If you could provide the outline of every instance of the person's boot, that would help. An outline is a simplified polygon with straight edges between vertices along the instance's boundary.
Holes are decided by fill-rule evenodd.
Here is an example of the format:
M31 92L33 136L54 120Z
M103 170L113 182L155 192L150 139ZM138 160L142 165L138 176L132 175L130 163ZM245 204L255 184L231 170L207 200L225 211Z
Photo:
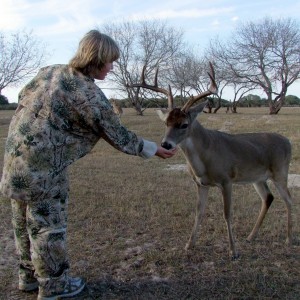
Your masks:
M39 292L37 300L53 300L70 297L74 296L80 293L85 287L85 283L83 279L77 277L73 278L71 277L67 277L65 274L57 278L53 278L48 280L39 280L40 284L39 288Z
M28 267L23 267L25 266L21 265L19 267L19 281L18 286L19 290L27 292L33 291L38 289L39 285L38 281L34 275L34 270Z

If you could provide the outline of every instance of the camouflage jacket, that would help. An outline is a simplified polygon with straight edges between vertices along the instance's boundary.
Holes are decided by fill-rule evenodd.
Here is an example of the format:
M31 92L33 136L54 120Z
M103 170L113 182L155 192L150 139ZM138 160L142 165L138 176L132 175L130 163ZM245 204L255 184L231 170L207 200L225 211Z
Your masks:
M41 69L37 75L21 91L19 95L19 104L11 121L5 148L4 165L0 188L3 195L10 198L28 201L37 199L48 193L58 185L67 166L87 154L92 149L99 139L103 138L115 148L130 155L139 155L146 158L151 157L156 151L156 144L140 138L120 124L119 119L114 113L111 105L99 87L95 84L94 79L88 77L66 65L54 65Z

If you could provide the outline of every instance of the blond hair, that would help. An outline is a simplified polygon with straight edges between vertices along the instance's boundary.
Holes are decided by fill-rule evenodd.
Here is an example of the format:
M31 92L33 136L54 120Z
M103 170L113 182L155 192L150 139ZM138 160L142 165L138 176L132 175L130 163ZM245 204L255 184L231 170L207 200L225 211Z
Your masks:
M95 69L100 69L107 63L112 62L118 59L120 55L120 51L118 46L112 38L105 34L101 33L97 30L91 30L83 37L79 43L79 45L74 57L70 60L69 65L74 68L80 71L86 75L90 75L91 72Z

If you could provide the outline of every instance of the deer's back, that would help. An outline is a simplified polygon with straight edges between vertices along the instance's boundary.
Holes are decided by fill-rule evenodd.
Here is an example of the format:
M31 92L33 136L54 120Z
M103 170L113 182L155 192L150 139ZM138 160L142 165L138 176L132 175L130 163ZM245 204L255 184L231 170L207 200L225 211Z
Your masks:
M251 182L259 180L266 180L267 178L274 177L279 172L287 176L288 169L291 156L291 144L287 138L276 133L259 133L231 134L205 129L201 134L193 137L193 142L188 145L184 145L183 150L186 153L187 159L196 176L206 178L208 184L210 183L214 184L220 182L228 180L235 182ZM193 154L192 149L187 149L192 146L197 154Z

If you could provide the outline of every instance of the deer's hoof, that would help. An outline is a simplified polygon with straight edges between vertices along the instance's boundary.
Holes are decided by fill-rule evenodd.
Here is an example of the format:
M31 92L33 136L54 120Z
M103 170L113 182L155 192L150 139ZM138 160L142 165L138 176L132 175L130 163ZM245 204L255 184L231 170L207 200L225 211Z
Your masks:
M188 251L192 248L188 245L186 245L184 248L185 251Z
M290 238L287 238L285 242L287 244L285 245L289 247L292 246L292 242Z
M186 250L184 251L188 251L192 249L193 247L194 249L194 245L193 244L189 242L189 243L186 244L184 249Z
M255 237L250 234L246 239L247 242L251 243L253 240L254 238Z

